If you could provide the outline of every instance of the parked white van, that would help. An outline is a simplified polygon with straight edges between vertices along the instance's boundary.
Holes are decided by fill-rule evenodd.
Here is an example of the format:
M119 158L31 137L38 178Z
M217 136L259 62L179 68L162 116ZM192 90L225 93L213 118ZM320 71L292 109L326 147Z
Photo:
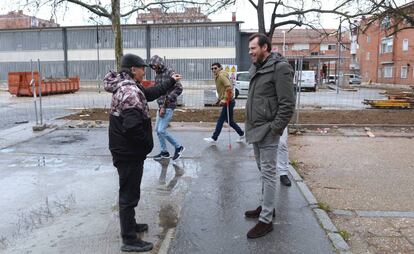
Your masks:
M301 89L308 89L314 91L316 91L316 84L315 77L315 73L314 71L306 70L301 72L301 80L300 85ZM300 73L297 71L296 71L294 80L295 86L299 87L299 81L298 83Z

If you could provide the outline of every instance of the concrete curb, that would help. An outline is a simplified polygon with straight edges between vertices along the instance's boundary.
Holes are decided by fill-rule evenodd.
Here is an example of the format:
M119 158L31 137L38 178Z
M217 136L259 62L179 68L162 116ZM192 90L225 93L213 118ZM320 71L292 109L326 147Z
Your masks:
M293 123L288 125L293 129L298 128L310 128L308 129L317 128L331 128L335 127L339 128L344 127L350 127L361 128L368 127L397 128L409 128L414 127L414 124L302 124L298 124Z
M172 240L174 239L175 235L175 228L171 228L170 230L169 228L165 236L163 242L162 240L161 246L158 252L158 254L167 254Z
M344 254L352 254L349 246L339 233L338 229L336 227L325 211L317 207L318 202L308 187L303 181L303 180L294 168L289 164L289 171L293 179L304 197L313 211L321 226L325 231L328 237L331 241L334 247L339 253Z

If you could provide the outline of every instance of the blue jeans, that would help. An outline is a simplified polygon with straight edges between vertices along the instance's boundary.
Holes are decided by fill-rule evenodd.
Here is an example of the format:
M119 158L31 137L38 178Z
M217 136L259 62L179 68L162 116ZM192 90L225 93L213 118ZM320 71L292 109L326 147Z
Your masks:
M224 122L228 122L227 110L227 106L223 106L222 109L221 113L217 121L216 127L212 137L212 139L217 140L219 136L223 126ZM237 132L239 136L243 136L244 134L243 130L234 122L233 117L233 112L235 105L235 100L230 101L229 110L229 116L230 126Z
M165 139L166 140L177 149L181 146L167 130L168 125L172 118L173 114L173 109L167 108L163 117L159 117L159 111L157 111L156 124L156 132L159 139L160 144L162 153L163 152L167 152L168 151Z

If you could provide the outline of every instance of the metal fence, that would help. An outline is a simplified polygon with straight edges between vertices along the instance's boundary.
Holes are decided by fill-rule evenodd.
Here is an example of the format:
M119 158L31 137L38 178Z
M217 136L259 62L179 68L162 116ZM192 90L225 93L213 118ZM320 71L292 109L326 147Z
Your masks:
M113 51L113 34L109 26L98 26L94 27L77 27L0 31L0 80L7 80L7 73L13 71L38 71L39 66L30 64L27 55L41 55L40 70L43 78L71 76L81 76L80 90L76 93L48 95L42 97L42 117L46 121L72 113L77 110L95 108L110 108L111 95L103 90L101 80L107 71L114 68ZM123 26L123 42L125 51L133 50L145 58L157 53L162 56L167 55L166 64L184 76L183 83L182 107L188 108L201 109L216 101L214 81L210 69L211 63L218 62L225 64L239 64L240 69L245 70L249 64L248 54L240 54L246 47L246 35L240 33L237 23L215 23L172 25L160 24ZM297 112L303 109L363 109L368 107L361 102L366 99L372 100L385 98L380 89L368 88L359 85L351 89L341 89L333 84L326 84L326 80L319 79L316 91L297 90ZM17 96L9 94L7 81L0 82L0 128L8 128L20 123L36 121L34 98ZM244 108L247 99L239 97L236 103L236 108ZM299 59L288 59L294 62L295 70L300 72L302 64ZM151 103L149 107L156 108L155 103Z
M354 90L346 89L336 89L335 85L329 88L329 84L321 84L316 91L299 90L297 94L297 110L308 109L363 109L368 107L361 102L365 99L382 99L386 97L381 94L382 89L365 88L361 86L354 86ZM100 81L81 82L81 89L75 93L42 96L42 116L44 121L48 121L83 109L100 108L110 108L111 94L104 91ZM8 90L7 83L0 83L0 116L1 120L0 129L12 127L19 123L32 122L36 121L34 98L30 97L21 97L9 94ZM183 82L184 89L182 97L183 108L204 109L206 105L216 101L215 92L215 87L213 78L202 80L189 80L184 76ZM244 108L246 102L246 98L239 97L236 103L236 108ZM183 68L187 68L187 65L176 64L166 61L170 64L179 72ZM49 65L49 63L40 63L42 76L45 77L44 71ZM37 65L33 65L33 71L38 71ZM156 104L152 102L149 107L155 108ZM200 120L194 119L195 123ZM30 67L30 62L26 64Z

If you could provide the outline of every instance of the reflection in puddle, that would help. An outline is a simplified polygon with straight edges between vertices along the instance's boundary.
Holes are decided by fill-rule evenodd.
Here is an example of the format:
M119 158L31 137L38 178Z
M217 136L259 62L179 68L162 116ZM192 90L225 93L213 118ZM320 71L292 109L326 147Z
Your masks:
M184 175L185 171L184 170L184 164L182 161L179 165L179 162L175 162L171 163L174 170L174 175L172 179L167 182L167 176L168 170L170 163L170 159L163 159L165 160L156 161L161 165L161 169L158 184L163 188L159 188L159 190L172 191L177 184L178 181L180 177Z
M17 149L13 148L3 148L5 149L1 149L0 152L3 153L11 153L15 151Z
M52 157L40 156L30 156L16 163L9 164L8 167L21 167L25 168L38 167L52 167L57 168L66 166L66 164L63 160L56 158Z
M159 213L159 226L163 228L165 230L176 227L176 226L178 222L178 213L179 209L176 204L171 203L167 203L161 205Z

